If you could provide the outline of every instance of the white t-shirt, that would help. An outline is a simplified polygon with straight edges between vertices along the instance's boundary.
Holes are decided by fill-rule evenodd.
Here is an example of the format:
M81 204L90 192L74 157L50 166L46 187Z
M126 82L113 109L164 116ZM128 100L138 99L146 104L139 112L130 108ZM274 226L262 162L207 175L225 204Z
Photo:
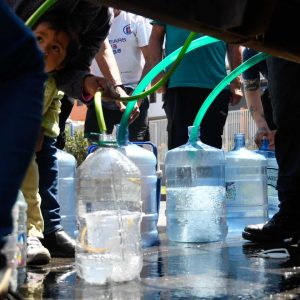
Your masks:
M135 88L140 79L145 61L142 52L140 48L148 45L152 25L150 24L149 20L144 17L123 11L121 11L119 15L113 19L112 25L108 37L110 43L118 65L123 85L129 87ZM94 59L91 68L92 73L100 76L98 66Z

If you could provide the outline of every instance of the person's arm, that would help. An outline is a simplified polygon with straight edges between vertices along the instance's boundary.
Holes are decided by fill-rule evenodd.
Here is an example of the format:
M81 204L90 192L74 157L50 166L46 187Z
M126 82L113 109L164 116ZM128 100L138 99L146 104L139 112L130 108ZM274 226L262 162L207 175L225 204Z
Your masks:
M228 44L227 47L227 54L229 66L231 71L238 67L242 62L242 57L241 46L232 44ZM238 104L242 98L241 81L240 75L239 77L238 75L230 84L230 88L232 95L231 104L234 105Z
M274 133L270 130L265 118L261 99L260 82L260 78L251 80L243 79L244 87L244 92L247 106L254 121L257 127L257 131L254 138L256 144L260 147L264 136L268 137L270 149L274 146Z
M95 59L101 72L105 78L109 80L112 84L118 94L123 97L127 97L128 96L124 90L123 91L121 77L117 63L111 47L107 38L106 38L101 47L98 53L96 54ZM130 124L138 117L140 113L138 105L135 105L135 107L131 113L129 121ZM115 101L121 111L125 111L126 107L123 103L119 101Z
M163 56L163 46L165 34L165 27L157 24L153 24L153 25L149 41L149 53L152 53L150 54L149 59L150 64L145 67L150 69L150 68L155 66L156 65L162 60ZM164 75L164 72L162 72L153 80L152 84L154 84L160 80ZM166 87L162 86L161 88L156 91L161 93L165 92ZM146 71L148 69L145 69L145 73Z
M98 89L103 90L103 96L110 99L114 99L119 96L115 91L111 82L103 78L99 78L90 74L90 65L92 60L100 48L109 31L111 18L110 10L108 8L94 5L83 1L72 14L72 19L75 20L75 26L76 24L76 20L80 20L80 16L88 23L87 16L92 13L92 22L85 27L89 29L85 33L80 33L80 40L81 46L80 51L75 60L56 74L56 79L58 88L70 96L86 102L85 95L89 101ZM95 14L93 13L98 10Z

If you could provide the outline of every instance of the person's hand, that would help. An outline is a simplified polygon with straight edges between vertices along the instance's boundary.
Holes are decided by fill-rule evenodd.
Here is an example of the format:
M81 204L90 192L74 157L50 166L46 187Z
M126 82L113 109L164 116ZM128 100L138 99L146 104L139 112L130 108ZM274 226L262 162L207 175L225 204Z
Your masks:
M265 127L262 127L258 128L254 138L254 140L259 149L261 147L263 138L266 137L269 141L269 148L270 150L274 150L275 148L275 136L276 130L269 130L269 128Z
M139 107L141 103L140 99L135 105L133 110L132 111L130 115L129 122L129 124L133 123L138 116L139 116L140 112ZM126 108L126 106L123 102L119 101L115 101L116 104L119 108L121 112L124 112ZM118 93L123 97L128 97L127 93L123 90L121 86L117 86L119 87L116 87Z
M102 93L102 99L105 101L114 101L122 96L117 92L118 89L114 87L113 83L110 81L102 77L98 77L93 75L88 75L90 76L85 77L83 85L84 91L87 94L94 96L97 91L101 91Z
M232 95L230 100L230 104L232 105L236 105L239 104L240 100L242 99L243 95L241 87L241 83L239 79L236 78L236 79L231 82L230 85L230 90Z

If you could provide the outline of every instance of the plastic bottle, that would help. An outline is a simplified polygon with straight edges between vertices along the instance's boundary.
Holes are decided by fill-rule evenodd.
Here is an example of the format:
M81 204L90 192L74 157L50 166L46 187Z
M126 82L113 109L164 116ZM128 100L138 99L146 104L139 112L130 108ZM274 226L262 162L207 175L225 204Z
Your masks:
M18 276L19 276L18 272L24 273L26 264L27 250L26 240L27 234L27 204L21 191L18 192L17 200L12 210L13 226L13 232L6 237L6 243L3 250L7 258L8 264L12 269L12 275L10 281L11 286L13 290L17 289Z
M79 228L76 250L76 262L77 274L87 282L93 284L103 284L111 282L124 282L138 278L142 267L142 261L140 225L142 215L141 208L141 177L139 169L124 155L115 147L102 140L100 148L87 158L78 169L77 184L77 213Z
M125 139L121 141L117 138L119 147L118 149L132 161L139 169L141 173L141 196L143 216L141 224L141 228L142 244L143 247L151 246L158 243L158 230L157 228L159 203L158 204L159 199L157 199L157 183L158 179L156 170L157 160L155 156L152 152L132 143L129 143L128 134L128 127L125 138ZM117 127L117 136L118 134L118 125Z
M17 264L18 268L23 268L26 266L27 258L27 208L28 206L26 201L21 191L19 191L17 202L18 209L17 222L17 256L16 254L17 260Z
M76 214L75 188L76 168L77 163L74 156L64 151L57 149L58 169L58 200L60 207L61 223L64 229L71 237L75 238L77 233Z
M224 154L222 150L211 147L203 143L199 139L194 140L190 137L188 143L184 145L167 152L165 161L166 175L166 199L167 235L170 240L180 242L210 242L222 240L226 237L227 231L225 197L225 190L224 171L225 163ZM193 129L193 125L189 129L189 135Z
M267 198L267 161L264 156L253 152L245 148L245 134L240 133L234 135L234 148L226 154L226 166L225 171L227 211L227 219L229 227L229 231L242 231L245 226L251 224L262 223L266 221L268 217Z
M268 214L269 218L273 218L272 217L279 209L278 204L279 206L278 191L276 190L278 175L278 166L277 161L275 156L275 152L269 149L269 140L265 136L262 141L262 144L260 148L256 152L266 157L267 161L267 182L268 188L267 186L268 204Z

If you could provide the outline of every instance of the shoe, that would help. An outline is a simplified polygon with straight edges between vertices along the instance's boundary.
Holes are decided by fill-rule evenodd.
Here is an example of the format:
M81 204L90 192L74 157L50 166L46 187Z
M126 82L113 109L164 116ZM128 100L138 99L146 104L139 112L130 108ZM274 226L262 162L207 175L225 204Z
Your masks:
M27 264L30 265L39 265L48 264L50 261L51 257L49 251L45 248L37 237L28 237L27 240Z
M46 235L45 235L43 240L41 240L42 244L48 249L52 257L72 258L75 257L75 242L72 238L67 235L65 231L61 229L53 233Z
M263 224L249 225L245 227L242 233L242 237L247 240L255 242L282 242L287 239L300 239L300 226L296 223L297 221L295 217L287 216L283 216L282 213L278 212L267 222Z
M9 266L8 268L6 256L2 253L0 251L0 299L5 299L5 298L7 295L8 294L10 281L12 270Z

